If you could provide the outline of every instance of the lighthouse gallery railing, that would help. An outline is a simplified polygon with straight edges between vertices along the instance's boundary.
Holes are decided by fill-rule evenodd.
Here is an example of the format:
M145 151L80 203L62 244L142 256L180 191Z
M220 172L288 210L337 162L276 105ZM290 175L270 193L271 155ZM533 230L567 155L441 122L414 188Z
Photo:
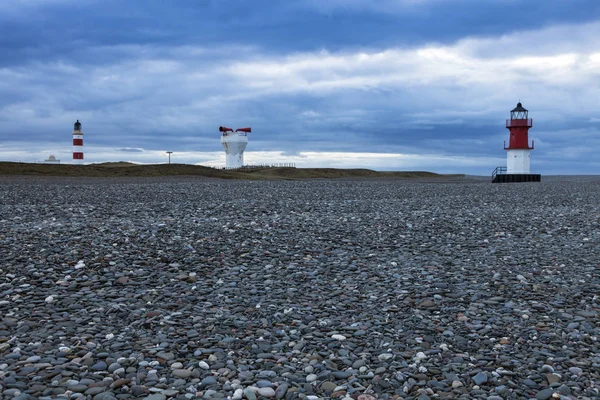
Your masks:
M530 118L528 119L507 119L506 122L506 126L507 128L512 127L532 127L532 119Z

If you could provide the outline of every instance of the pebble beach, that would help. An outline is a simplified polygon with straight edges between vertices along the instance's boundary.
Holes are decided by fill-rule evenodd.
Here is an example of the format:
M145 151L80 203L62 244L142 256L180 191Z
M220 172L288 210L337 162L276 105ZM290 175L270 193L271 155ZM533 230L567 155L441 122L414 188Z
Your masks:
M140 399L155 400L178 399L419 399L600 399L600 179L561 179L532 183L494 185L485 181L354 180L230 181L186 177L105 179L99 178L0 177L0 399Z

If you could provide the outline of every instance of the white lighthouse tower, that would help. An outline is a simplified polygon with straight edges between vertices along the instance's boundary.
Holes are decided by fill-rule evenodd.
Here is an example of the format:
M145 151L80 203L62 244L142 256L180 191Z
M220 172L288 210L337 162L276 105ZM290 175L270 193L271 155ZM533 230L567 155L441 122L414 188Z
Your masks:
M81 128L81 124L78 119L74 125L73 136L73 164L83 164L84 160L83 145L83 132Z
M221 141L226 153L226 168L231 169L240 168L244 166L243 159L244 151L248 142L248 135L251 131L251 127L245 128L239 128L234 132L231 128L220 126L218 130L222 133L221 137Z

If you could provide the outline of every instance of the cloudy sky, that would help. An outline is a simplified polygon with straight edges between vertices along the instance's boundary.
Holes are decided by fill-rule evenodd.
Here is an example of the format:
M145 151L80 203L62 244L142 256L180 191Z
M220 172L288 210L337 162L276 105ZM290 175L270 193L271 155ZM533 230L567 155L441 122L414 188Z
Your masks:
M509 138L504 121L520 99L535 122L529 137L535 141L531 171L544 174L600 174L600 0L66 0L1 0L0 5L0 160L35 162L52 155L70 163L72 126L77 118L83 123L86 163L124 160L145 163L167 162L166 150L173 151L172 162L222 166L225 161L217 126L253 127L246 153L246 163L292 162L301 167L363 167L381 170L423 170L488 175L497 166L507 164L503 143Z

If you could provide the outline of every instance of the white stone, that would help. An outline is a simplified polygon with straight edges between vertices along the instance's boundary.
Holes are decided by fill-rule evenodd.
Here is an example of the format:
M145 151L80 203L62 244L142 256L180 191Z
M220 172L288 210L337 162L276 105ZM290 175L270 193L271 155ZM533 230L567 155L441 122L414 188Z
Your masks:
M241 388L237 388L239 389L236 389L232 396L232 400L241 400L243 397L243 391Z
M46 296L45 302L49 304L53 303L55 300L53 296L48 296L47 298Z
M267 397L273 397L275 394L275 390L269 387L262 387L264 388L259 388L257 392L260 396Z
M343 335L339 334L335 334L331 336L333 339L341 341L346 340L346 337Z
M393 358L393 354L389 353L383 353L378 356L379 361L386 361L392 358Z
M210 369L209 364L204 361L200 361L198 364L199 368L206 370Z

